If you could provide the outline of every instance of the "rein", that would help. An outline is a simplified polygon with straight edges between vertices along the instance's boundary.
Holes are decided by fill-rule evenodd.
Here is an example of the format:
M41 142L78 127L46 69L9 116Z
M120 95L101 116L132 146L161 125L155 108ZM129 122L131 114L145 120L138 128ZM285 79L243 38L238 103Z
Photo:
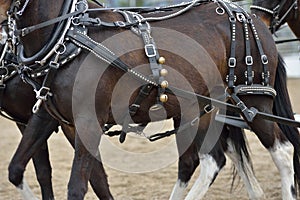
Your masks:
M293 39L279 40L275 41L276 44L280 44L290 42L300 41L300 38L297 38Z

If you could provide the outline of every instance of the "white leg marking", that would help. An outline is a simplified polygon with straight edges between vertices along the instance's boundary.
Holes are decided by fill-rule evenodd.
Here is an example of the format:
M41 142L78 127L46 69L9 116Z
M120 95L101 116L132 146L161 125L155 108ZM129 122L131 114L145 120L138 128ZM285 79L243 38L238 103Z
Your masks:
M176 183L173 188L173 190L169 199L172 200L179 200L183 199L183 196L185 192L186 188L188 185L188 183L185 183L181 181L178 179Z
M38 199L31 190L29 186L25 180L25 178L23 178L22 184L18 187L17 188L21 195L24 200L38 200Z
M215 177L215 176L220 170L216 162L212 156L208 154L204 154L206 155L200 155L200 174L186 198L186 200L192 200L201 199L205 195L208 190L210 185Z
M275 141L275 143L273 147L269 149L270 155L271 153L272 158L280 173L281 179L282 195L282 199L285 200L295 199L291 191L291 187L294 187L294 178L293 159L293 155L294 149L291 143L290 142L280 143L279 141Z
M227 140L228 148L226 154L232 161L236 168L239 175L243 181L248 193L250 199L252 200L265 199L263 190L262 189L256 178L249 162L247 162L247 159L244 153L242 151L243 163L241 161L240 157L237 153L230 139Z

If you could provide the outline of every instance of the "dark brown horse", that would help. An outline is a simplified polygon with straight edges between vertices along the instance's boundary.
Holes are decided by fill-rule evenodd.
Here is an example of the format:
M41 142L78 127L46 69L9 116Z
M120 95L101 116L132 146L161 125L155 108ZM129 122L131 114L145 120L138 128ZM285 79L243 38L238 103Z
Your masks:
M53 194L51 180L51 168L48 156L47 142L45 142L50 135L52 131L57 129L57 121L50 117L48 113L41 108L38 114L34 114L32 118L29 122L20 146L25 145L25 144L31 146L31 151L23 151L19 148L16 154L23 155L27 155L21 157L22 161L26 163L31 156L26 156L29 155L34 155L33 159L36 167L37 176L41 186L43 199L53 199ZM34 94L31 88L22 81L17 75L5 82L4 92L2 98L3 105L1 107L11 116L19 121L27 122L31 115L31 109L34 104ZM229 142L229 148L224 144L225 151L228 153L235 163L244 180L248 172L243 171L249 167L247 159L242 162L242 159L247 153L246 149L238 150L242 148L243 138L237 140L237 133L230 132L236 136ZM108 199L112 198L108 188L106 177L101 164L96 163L90 180L94 190L99 198L104 199ZM13 164L20 158L15 156L10 165L10 181L17 186L21 183L25 167ZM219 171L225 163L222 147L217 145L210 153L214 160L216 160L217 165L215 170ZM179 180L185 184L189 181L191 175L199 163L197 153L195 152L193 167L186 174L186 170L185 170L179 174ZM70 142L74 146L74 129L63 124L62 124L64 132ZM185 165L189 165L187 161L187 156L182 156L180 164L180 168L185 169ZM210 161L203 157L201 162L203 171L205 167L210 168ZM205 176L203 178L207 182L201 187L204 189L203 193L206 191L213 180L206 180ZM246 181L246 184L251 194L253 182ZM45 144L39 152L35 153L34 149L38 149L44 141ZM223 131L226 139L228 136L227 129ZM251 178L254 172L250 172L249 177ZM8 64L10 62L6 59L4 63ZM42 129L34 127L38 124ZM21 128L22 132L25 130L25 126ZM243 156L241 156L241 151L244 151ZM212 176L216 172L212 171ZM192 147L190 151L194 151ZM184 154L188 154L189 150ZM207 176L211 176L208 174L204 174ZM27 102L24 104L24 99ZM229 128L233 130L236 128Z
M179 17L153 23L152 25L160 28L154 29L153 35L159 46L160 53L164 55L170 68L167 78L171 85L190 92L182 92L182 90L176 90L169 94L169 99L164 105L166 118L174 117L175 121L175 127L179 127L186 122L192 122L199 114L199 110L203 110L203 102L197 100L185 99L191 93L196 97L195 93L214 97L213 89L220 84L217 74L221 77L221 84L225 83L228 72L227 60L230 54L231 33L228 18L221 1L197 6ZM60 69L51 87L57 110L69 121L76 125L76 146L82 144L90 151L76 148L74 162L69 187L69 198L83 198L86 188L86 182L90 174L92 159L91 153L97 152L98 143L100 138L98 126L94 126L99 123L101 128L106 123L121 123L125 120L121 116L127 111L128 101L132 103L140 85L137 81L125 76L123 71L111 66L105 69L105 64L100 62L93 66L95 58L87 56L88 52L82 52L77 58L68 65ZM270 152L281 174L282 182L282 192L283 198L290 199L294 197L294 187L292 159L293 148L286 138L287 133L283 133L276 123L254 118L253 122L247 118L251 128L258 136L262 143ZM148 62L143 52L138 47L143 46L138 37L121 28L114 29L103 26L99 29L95 28L89 29L89 36L99 42L110 42L106 45L116 52L121 51L121 58L130 66L137 66ZM268 56L269 73L263 73L264 79L257 75L252 79L255 84L263 82L267 85L274 86L277 62L277 53L275 45L268 31L260 21L253 17L253 23L258 31L260 40L266 55L261 55L256 48L250 48L254 60L253 71L260 74L262 68L261 58L266 65ZM218 133L209 128L211 115L207 115L199 121L199 126L183 130L177 138L181 157L193 140L200 146L206 132ZM261 111L272 113L273 103L272 97L259 94L253 95L239 96L248 107L254 107ZM148 112L156 102L158 90L154 88L142 103L138 111L132 120L138 123L146 123L151 121ZM42 39L51 32L44 30L44 34L32 35L22 38L27 57L33 55L44 43ZM242 51L237 51L236 55L238 67L235 72L237 78L235 85L244 84L245 69L241 67L246 54ZM119 13L106 11L90 14L104 21L116 21L123 20ZM237 41L237 49L246 49L243 34L242 23L237 23L233 38ZM209 59L204 59L207 54L203 49L196 49L185 46L179 41L191 38L206 49L213 62ZM20 27L28 26L30 22L25 20L26 11L18 23ZM37 9L34 11L39 11L36 16L48 18L47 10ZM188 198L195 198L198 194L197 188L193 188ZM191 53L197 57L192 57L188 62L184 59L185 52ZM44 2L36 2L38 8L51 8ZM91 73L86 81L81 79L88 69ZM201 61L196 66L190 65L200 55ZM169 33L181 33L182 38L171 37ZM206 153L209 147L203 149L199 147L200 156ZM194 139L194 131L198 132L200 142ZM203 144L208 146L214 144L212 140L208 142L204 140ZM251 46L256 46L251 34L250 36ZM38 37L40 43L29 43ZM294 162L299 163L297 151L296 152ZM100 81L95 86L93 81L101 77ZM169 51L165 46L172 47L175 52ZM135 50L125 55L126 49ZM80 44L76 43L76 39L72 38L73 42L77 45L84 47ZM146 17L157 17L157 14L153 14ZM179 106L186 109L181 113ZM127 88L123 88L128 84L134 84ZM181 84L188 80L189 85ZM299 137L295 133L291 132L292 136ZM86 99L92 94L92 99ZM128 100L123 104L122 99ZM161 30L173 30L165 32ZM216 63L217 69L213 69ZM129 99L127 93L131 94ZM218 43L218 48L214 45ZM184 48L184 52L179 49ZM94 90L91 94L89 90ZM159 13L163 15L167 13Z
M267 0L263 1L259 0L253 0L253 4L251 7L251 11L262 19L266 25L270 27L270 29L274 32L279 29L279 28L282 24L287 23L293 32L298 38L299 40L300 36L300 4L299 0L273 0L275 1Z
M225 137L223 144L225 150L236 165L236 166L244 180L251 196L252 190L254 189L258 190L256 181L253 176L253 173L248 162L247 151L241 133L238 133L236 128L228 127L223 132ZM21 111L26 113L27 117L22 117L19 119L28 119L31 113L30 108L33 106L34 100L33 92L29 89L27 84L23 89L24 83L19 77L15 77L6 84L6 92L3 93L3 101L19 105L20 100L24 99L28 100L27 107L22 106L25 110L20 109L19 106L5 105L2 108L16 118L20 117L18 112ZM39 162L36 168L41 185L43 199L51 199L53 195L51 184L51 169L47 154L44 155L37 153L35 157L38 157ZM28 145L32 145L31 152L18 152L18 154L26 154L32 155L40 143L48 138L50 133L48 129L43 129L44 131L37 130L29 128L24 138ZM98 177L96 172L92 174L91 182L94 189L99 198L104 199L111 198L106 182L105 173L102 173L102 166L99 166L99 169L94 170L99 173ZM179 185L187 185L191 175L199 163L197 153L195 150L194 163L192 169L188 170L184 170L179 175ZM23 168L12 164L10 166L10 178L11 182L18 186L21 181L23 176L22 174L24 170ZM225 158L223 154L223 150L217 145L209 154L216 160L218 171L222 168L225 162ZM57 128L57 122L46 113L40 110L39 115L41 117L35 119L35 124L45 124L41 127L46 127L46 124L52 124L49 122L53 122L53 128ZM207 158L211 156L207 156L201 160L202 172L206 170L203 168L211 168L211 163ZM73 138L74 131L69 129L63 125L65 134L74 146ZM209 180L204 176L202 177L207 182L201 186L203 195L213 180ZM183 155L180 163L186 163L186 164L180 164L182 169L186 168L187 160ZM229 134L235 135L233 136L235 137L229 140L228 146L225 144ZM189 152L194 152L193 148L189 148L192 150L186 152L187 157ZM11 83L18 86L18 88L11 87ZM30 141L27 136L31 130L32 132L30 135ZM247 180L247 173L251 173L249 175L250 181ZM26 127L31 127L33 123L29 123ZM5 64L9 64L9 60L5 60ZM237 138L238 134L240 134L242 138ZM27 158L31 156L22 156L22 158ZM231 128L231 133L226 132ZM16 110L12 111L12 107L16 108ZM39 138L35 137L38 132ZM46 162L42 162L42 157ZM42 170L43 174L38 172ZM250 170L249 172L245 172L245 170ZM46 147L44 151L48 151ZM49 167L47 171L45 167ZM208 173L204 175L210 176ZM3 57L10 57L6 55ZM35 143L31 141L36 140ZM176 193L176 186L174 189ZM212 175L215 173L213 170ZM101 177L102 174L105 177Z
M32 108L35 102L35 95L31 87L22 80L17 74L10 76L5 76L5 78L10 77L3 83L1 83L1 112L4 111L16 122L19 129L24 136L23 140L27 142L26 144L32 144L32 141L35 141L34 145L32 149L37 149L33 152L25 152L32 155L34 165L36 172L37 179L41 187L42 199L54 199L51 177L51 168L47 143L47 139L53 132L58 130L58 121L51 117L42 107L40 113L36 114L32 114ZM113 199L108 187L106 174L105 173L101 162L96 162L90 180L92 186L97 196L102 199ZM15 183L15 185L19 187L25 199L32 199L32 196L28 196L31 192L25 191L26 187L22 181L25 168L19 165L13 167L14 172L11 172L10 180ZM63 127L65 135L70 142L73 147L74 145L74 131L70 130L66 127ZM10 72L16 69L12 66L8 68ZM21 154L26 153L19 149L16 151ZM2 55L3 46L0 44L1 54ZM32 129L31 127L36 127L35 123L39 124L37 128ZM5 25L0 27L1 32ZM5 17L0 20L8 18L5 15ZM1 11L0 16L4 15Z

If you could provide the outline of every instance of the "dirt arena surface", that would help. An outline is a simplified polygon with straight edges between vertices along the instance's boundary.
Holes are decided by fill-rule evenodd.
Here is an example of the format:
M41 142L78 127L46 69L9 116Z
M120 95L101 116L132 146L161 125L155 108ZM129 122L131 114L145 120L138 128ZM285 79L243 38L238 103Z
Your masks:
M160 169L153 172L143 173L132 173L124 172L114 169L107 165L105 167L109 180L111 191L116 200L167 200L177 179L177 169L176 150L175 148L167 154L161 157L161 161L172 158L172 162L166 167ZM277 170L274 165L268 152L261 145L253 133L247 132L247 137L249 142L255 173L265 193L267 199L274 200L281 199L280 178ZM8 172L7 170L9 162L20 140L21 136L14 123L1 118L0 121L0 183L0 200L16 200L21 199L20 194L8 180ZM55 196L57 200L62 200L66 199L67 189L67 185L69 178L73 154L73 150L61 132L52 135L49 141L50 154L53 171L53 181ZM225 200L234 199L248 199L247 194L242 182L237 180L234 186L234 191L230 191L232 178L231 174L232 170L230 160L227 159L227 163L224 169L220 173L215 182L206 194L205 199L221 199ZM155 151L161 145L173 143L173 137L151 144L144 139L133 137L128 137L126 142L121 148L127 149L133 152L142 152ZM299 87L300 85L300 79L289 79L288 84L295 113L300 113L300 105L298 104L300 97ZM33 191L39 198L41 197L39 187L35 177L32 162L30 162L25 173L25 177ZM86 199L97 199L90 186ZM152 165L152 159L145 163L137 163L137 169L143 168L147 165ZM199 173L199 168L198 168L190 184L192 185ZM117 138L111 140L113 144L117 144ZM108 152L108 156L114 157L113 153ZM130 166L133 172L136 166ZM127 162L125 158L122 162ZM115 163L120 163L119 159Z

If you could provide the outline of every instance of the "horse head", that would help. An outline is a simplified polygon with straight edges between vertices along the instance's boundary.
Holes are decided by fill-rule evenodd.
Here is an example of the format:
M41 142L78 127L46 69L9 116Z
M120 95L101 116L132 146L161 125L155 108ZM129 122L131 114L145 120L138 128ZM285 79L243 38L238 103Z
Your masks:
M260 17L265 24L270 27L272 33L279 29L280 26L289 20L297 18L299 14L298 11L298 1L300 0L268 0L264 1L258 0L253 0L253 5L250 7L253 14L255 14Z

